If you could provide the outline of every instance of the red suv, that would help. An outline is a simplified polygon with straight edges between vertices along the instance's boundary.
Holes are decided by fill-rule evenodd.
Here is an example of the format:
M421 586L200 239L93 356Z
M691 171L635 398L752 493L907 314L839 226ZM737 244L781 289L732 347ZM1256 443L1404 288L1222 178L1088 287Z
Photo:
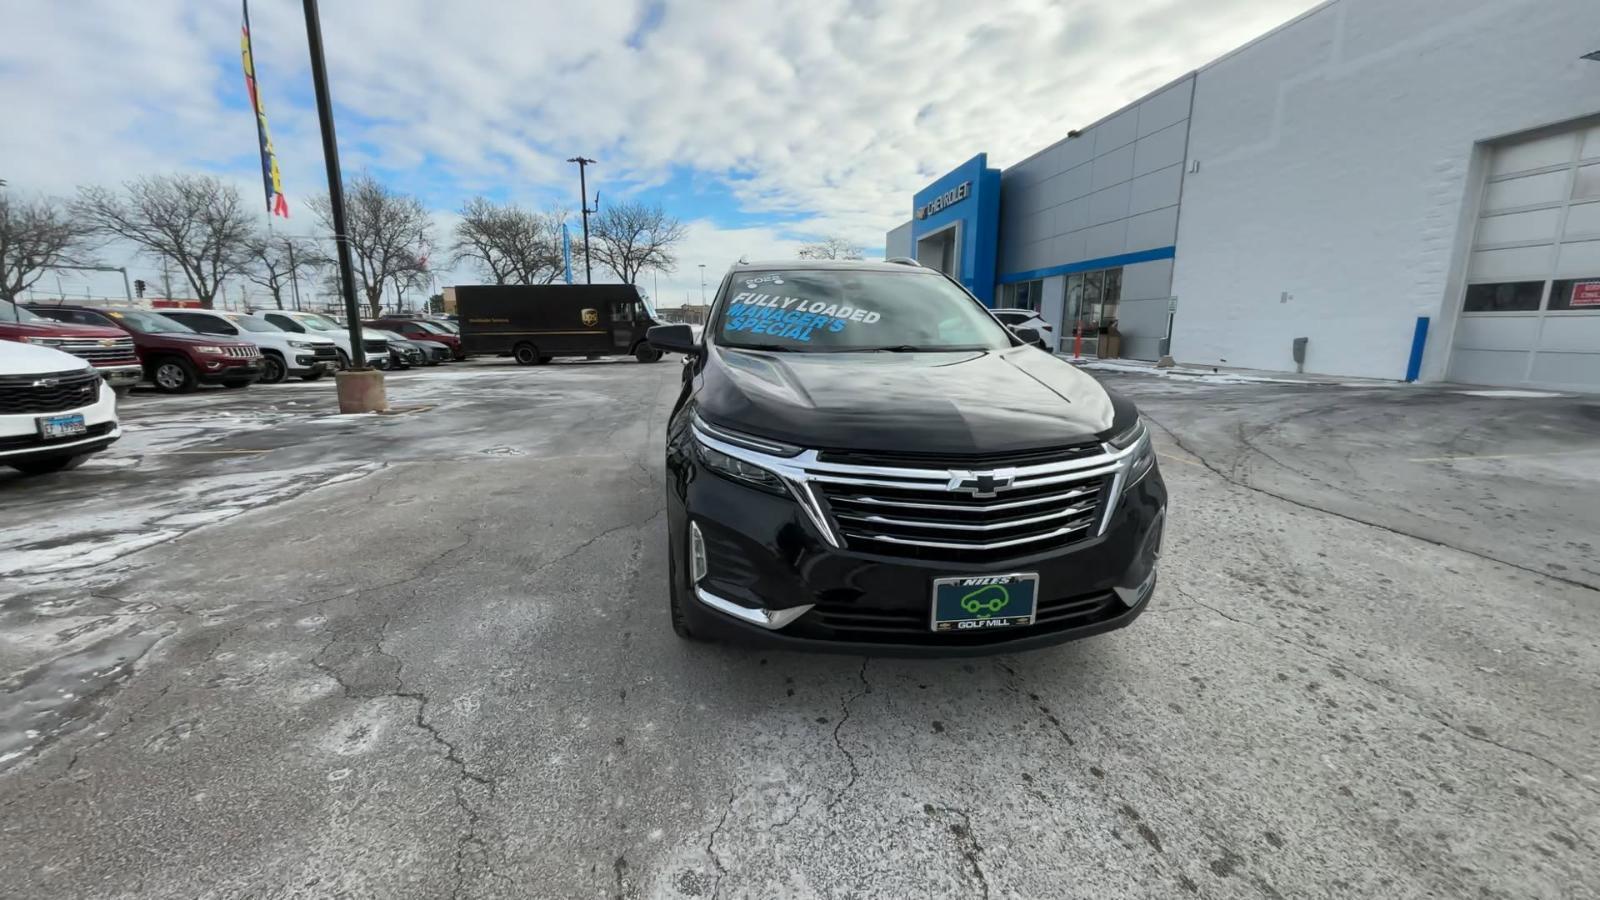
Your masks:
M363 323L372 327L396 332L408 339L431 341L448 346L455 360L465 360L467 355L462 351L460 336L444 327L430 321L413 318L383 318Z
M73 355L90 363L118 395L125 395L141 378L140 362L133 341L121 329L68 324L42 317L4 300L0 300L0 339L48 347Z
M259 380L263 371L262 358L255 344L212 335L203 335L162 315L135 307L103 307L36 305L29 307L41 315L73 324L113 327L131 337L144 371L157 388L168 393L192 392L199 384L220 384L226 388L240 388Z

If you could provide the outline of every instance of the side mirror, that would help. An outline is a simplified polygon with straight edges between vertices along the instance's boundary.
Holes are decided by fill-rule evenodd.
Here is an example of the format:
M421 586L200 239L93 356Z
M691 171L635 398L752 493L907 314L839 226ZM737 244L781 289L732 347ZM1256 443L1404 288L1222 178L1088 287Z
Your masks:
M700 348L690 327L684 323L652 326L646 333L646 339L656 349L665 352L672 352L690 355L698 355Z

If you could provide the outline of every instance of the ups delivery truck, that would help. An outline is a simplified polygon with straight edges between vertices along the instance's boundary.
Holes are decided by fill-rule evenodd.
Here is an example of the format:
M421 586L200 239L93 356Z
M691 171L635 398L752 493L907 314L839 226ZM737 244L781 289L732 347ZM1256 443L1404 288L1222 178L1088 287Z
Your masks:
M609 355L632 355L641 362L656 362L662 354L644 340L649 327L660 324L633 284L600 285L503 285L457 286L454 290L463 352L508 355L524 366L542 364L556 357L593 357Z

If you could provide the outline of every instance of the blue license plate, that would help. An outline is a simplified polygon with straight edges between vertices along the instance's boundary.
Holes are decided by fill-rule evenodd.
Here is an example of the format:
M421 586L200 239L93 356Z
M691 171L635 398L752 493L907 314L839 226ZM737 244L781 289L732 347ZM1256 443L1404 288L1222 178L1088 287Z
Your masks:
M51 439L79 435L86 432L85 417L81 414L37 417L36 423L41 439Z
M958 632L1025 626L1034 623L1037 608L1039 576L1033 573L1016 573L1003 575L946 577L934 580L932 630L939 632Z

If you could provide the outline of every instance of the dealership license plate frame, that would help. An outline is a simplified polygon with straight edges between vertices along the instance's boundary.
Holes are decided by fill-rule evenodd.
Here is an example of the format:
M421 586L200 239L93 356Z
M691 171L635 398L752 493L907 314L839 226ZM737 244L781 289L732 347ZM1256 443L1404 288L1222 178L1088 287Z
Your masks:
M930 601L930 631L942 634L972 633L1029 626L1036 622L1040 585L1040 578L1037 572L1017 572L991 575L965 575L941 577L933 580ZM958 592L968 589L974 594L984 592L990 587L1000 587L1006 589L1006 605L993 612L1006 611L1014 602L1009 589L1014 585L1028 585L1032 590L1025 604L1026 614L1022 613L1020 606L1009 610L1006 616L963 611L960 615L940 615L941 588L951 589L947 597L960 603L963 598ZM993 596L981 599L993 603Z
M85 417L82 413L67 414L36 417L36 427L42 440L51 440L79 436L88 432Z

